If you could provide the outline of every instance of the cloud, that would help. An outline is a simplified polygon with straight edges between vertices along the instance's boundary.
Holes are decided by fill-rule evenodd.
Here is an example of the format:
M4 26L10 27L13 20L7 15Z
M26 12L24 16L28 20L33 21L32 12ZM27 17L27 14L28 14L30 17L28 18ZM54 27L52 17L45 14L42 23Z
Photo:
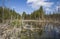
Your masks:
M51 9L50 8L46 8L46 10L51 11Z
M27 3L33 2L44 1L48 1L46 0L27 0Z
M56 6L56 7L57 12L59 7L57 6Z
M49 0L27 0L27 5L28 3L30 7L31 6L33 8L37 8L41 6L46 7L50 7L55 3L51 2L46 2Z
M60 8L60 1L57 1L55 8L58 13L58 8Z
M45 8L46 13L48 14L52 14L53 12L51 11L55 11L53 9L49 8Z
M56 10L58 13L58 9L60 9L60 5L58 6L56 6Z

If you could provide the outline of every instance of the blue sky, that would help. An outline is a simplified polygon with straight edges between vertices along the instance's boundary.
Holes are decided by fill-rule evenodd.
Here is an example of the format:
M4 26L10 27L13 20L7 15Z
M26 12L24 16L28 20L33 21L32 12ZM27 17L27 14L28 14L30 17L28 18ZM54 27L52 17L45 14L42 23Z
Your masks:
M24 11L28 14L29 14L35 10L37 10L40 6L44 6L43 7L46 13L49 13L54 11L57 10L59 3L60 5L60 0L4 0L4 3L6 7L13 9L14 8L16 12L20 13L20 14ZM0 0L0 6L2 6L2 0Z

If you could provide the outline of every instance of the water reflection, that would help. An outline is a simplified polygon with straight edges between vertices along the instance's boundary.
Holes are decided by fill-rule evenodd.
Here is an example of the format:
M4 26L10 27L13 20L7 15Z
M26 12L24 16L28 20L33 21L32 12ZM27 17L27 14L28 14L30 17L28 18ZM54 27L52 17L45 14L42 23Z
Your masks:
M32 23L33 26L31 27L36 28L38 27L40 29L34 29L34 31L28 30L27 29L28 35L27 39L28 38L33 39L60 39L60 24L48 23Z
M49 23L45 25L44 28L44 32L41 37L44 39L46 38L47 39L47 38L50 39L60 39L59 33L60 34L58 26L57 26L53 24Z

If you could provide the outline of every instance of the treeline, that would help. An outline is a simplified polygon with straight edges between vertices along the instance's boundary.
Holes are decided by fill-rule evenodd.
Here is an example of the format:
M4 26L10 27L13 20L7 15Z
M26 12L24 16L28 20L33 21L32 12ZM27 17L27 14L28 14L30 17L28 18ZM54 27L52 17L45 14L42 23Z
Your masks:
M35 19L33 20L38 19L44 19L45 12L44 11L42 6L37 10L36 10L30 14L26 14L26 12L23 12L22 17L25 19Z
M30 19L34 20L32 19L37 20L44 20L42 19L50 20L48 19L56 20L54 19L60 20L60 13L55 13L47 15L45 13L42 6L37 10L36 10L30 14L26 14L26 12L23 12L22 17L24 19L28 19L26 20ZM4 20L10 20L11 18L14 19L18 19L16 18L20 19L21 17L21 15L14 10L4 7L5 8L1 7L0 8L0 23L4 17Z
M45 17L48 21L50 19L55 20L59 20L60 22L60 11L59 13L57 12L58 13L48 14L50 15L45 15Z
M44 12L42 5L38 10L36 10L30 14L26 14L26 12L22 12L24 13L22 15L23 19L28 19L41 20L60 20L60 12L53 12L53 14L49 13L50 14L45 14L45 10Z
M1 23L3 19L6 20L8 20L12 18L13 19L17 19L17 16L19 20L21 16L19 16L21 15L16 12L14 12L16 11L5 7L3 8L4 7L0 7L0 21Z

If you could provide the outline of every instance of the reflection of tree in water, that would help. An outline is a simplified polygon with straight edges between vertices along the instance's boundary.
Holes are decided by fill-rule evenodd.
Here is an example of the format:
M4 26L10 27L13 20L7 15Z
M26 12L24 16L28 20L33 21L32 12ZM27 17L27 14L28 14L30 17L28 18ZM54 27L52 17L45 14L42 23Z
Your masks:
M31 30L27 29L22 29L24 30L20 31L20 28L15 28L10 30L4 31L2 36L6 39L12 39L10 38L15 39L21 39L19 38L24 39L47 39L45 38L49 39L53 38L54 39L58 39L56 38L60 39L60 32L59 28L60 30L60 25L58 23L57 25L50 23L32 23L33 28L40 28L38 29ZM0 29L1 31L1 27Z
M32 31L27 29L25 32L21 32L24 33L26 38L28 38L33 39L31 38L36 39L38 38L42 35L43 31L43 26L46 24L42 23L32 23L32 27L34 28L38 28L36 29L35 29ZM29 24L30 24L30 23L29 22Z
M27 30L28 34L29 32L28 36L29 34L28 38L33 39L31 38L36 39L60 39L60 33L57 31L59 31L59 27L57 26L60 26L58 23L58 25L50 23L33 23L33 27L36 28L38 27L40 29L36 29L33 31Z

